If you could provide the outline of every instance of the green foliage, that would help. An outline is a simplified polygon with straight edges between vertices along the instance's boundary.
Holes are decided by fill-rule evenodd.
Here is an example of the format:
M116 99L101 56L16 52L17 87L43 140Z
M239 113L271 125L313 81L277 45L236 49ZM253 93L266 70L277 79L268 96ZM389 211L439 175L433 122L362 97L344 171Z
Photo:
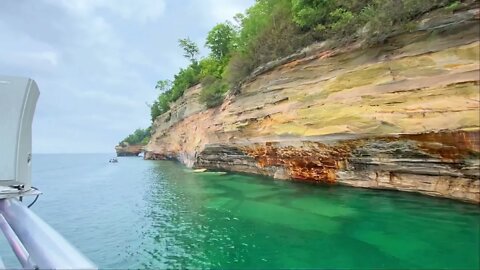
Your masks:
M219 105L223 102L224 96L228 89L228 85L220 79L210 76L205 78L202 82L202 90L200 96L200 101L204 103L208 107L206 108L211 108L215 107Z
M197 45L192 41L188 38L183 38L185 39L179 39L179 46L184 50L184 54L183 56L189 60L193 64L197 63L199 61L197 60L199 53L199 49Z
M149 143L150 139L150 134L149 136L144 138L141 142L142 145L147 145Z
M151 121L154 122L157 117L162 114L162 110L160 109L158 100L156 100L155 100L152 105L146 105L150 107L150 111ZM161 97L159 95L158 99Z
M169 104L171 100L171 94L170 90L172 87L172 82L168 80L161 80L157 82L155 89L159 90L160 94L158 98L154 102L151 106L151 118L152 122L160 115L165 112L169 110Z
M427 1L413 0L370 0L368 4L358 15L358 20L362 21L362 24L367 26L367 30L363 36L369 44L381 43L393 33L406 27L411 28L410 22L417 17L433 9L447 5L452 0L431 0Z
M254 6L248 9L244 17L238 16L241 24L239 34L236 41L238 48L228 65L225 75L225 79L232 84L236 84L252 72L254 68L273 60L286 56L305 46L313 41L310 36L304 34L301 29L293 20L292 6L290 0L258 0Z
M207 36L206 45L211 51L212 57L216 58L217 60L221 60L229 56L231 49L234 49L235 46L232 41L233 41L236 35L235 30L232 24L228 22L218 24L209 32Z
M183 95L184 91L190 87L199 83L199 69L196 65L192 65L185 69L181 69L179 73L174 76L173 86L170 90L171 94L171 102L175 101Z
M185 69L181 69L179 73L174 76L174 82L166 81L158 81L156 88L162 91L156 101L152 104L151 109L151 118L152 122L160 115L166 112L170 109L170 104L175 101L183 95L186 89L199 83L200 81L200 70L197 65L191 65Z
M334 10L335 4L335 0L292 0L293 19L297 24L306 29L314 29L319 27L319 25L323 25L327 24L330 18L330 13Z
M156 89L160 91L160 94L156 101L150 106L152 123L159 116L170 109L170 104L180 98L184 93L186 89L199 83L201 78L202 78L200 74L201 70L198 60L199 49L197 45L188 38L179 40L179 45L184 51L184 56L192 62L188 67L180 70L178 74L175 75L173 82L166 80L161 80L157 82Z
M236 43L238 47L238 51L243 53L247 53L249 45L269 23L269 15L272 11L274 7L276 0L258 0L255 4L246 11L245 16L236 16L240 23L240 32L237 38ZM278 1L281 2L285 2L282 0Z
M299 27L293 22L291 10L290 1L277 0L278 4L273 7L270 14L269 23L264 27L250 44L249 49L249 53L255 67L288 55L305 46L311 42L300 31Z
M363 38L370 44L382 42L390 35L398 30L407 28L412 29L411 25L407 25L411 20L435 8L444 6L453 0L431 0L427 1L419 0L315 0L292 0L293 16L294 21L303 29L310 32L317 39L324 39L331 38L341 41L350 41L357 38Z
M417 27L412 21L431 10L442 7L452 12L463 6L459 0L294 0L257 0L244 14L238 14L233 18L236 24L228 22L218 24L207 34L205 46L211 51L209 56L199 60L199 47L188 38L179 40L179 45L184 51L184 55L190 62L189 66L181 69L172 82L158 81L156 88L160 90L160 95L151 107L152 122L161 114L169 110L170 104L182 96L185 90L201 81L203 86L201 100L209 108L219 105L229 87L235 87L256 68L266 63L289 55L314 42L329 39L338 45L360 39L368 45L374 45L382 42L397 31L413 30Z
M332 31L342 36L347 35L345 34L350 34L348 30L350 28L351 30L351 27L354 22L355 18L352 12L347 10L343 8L338 8L333 11L329 14L331 17L333 22L330 27Z
M250 74L254 67L252 61L248 55L237 52L233 55L228 64L226 68L224 73L224 77L231 85L235 85L239 83L239 82Z
M228 62L228 59L219 59L212 57L207 57L203 59L202 59L199 64L200 68L200 75L199 73L200 78L204 78L208 76L213 76L219 78L221 78L224 71L225 66Z
M149 142L151 134L151 127L144 129L138 129L136 130L131 134L119 143L121 145L125 145L125 143L128 143L129 145L140 144L146 145Z
M156 85L155 88L156 89L163 93L164 92L168 91L171 87L172 86L172 82L168 80L159 80Z
M455 1L444 8L447 9L445 10L452 12L453 12L461 8L461 2L459 1Z

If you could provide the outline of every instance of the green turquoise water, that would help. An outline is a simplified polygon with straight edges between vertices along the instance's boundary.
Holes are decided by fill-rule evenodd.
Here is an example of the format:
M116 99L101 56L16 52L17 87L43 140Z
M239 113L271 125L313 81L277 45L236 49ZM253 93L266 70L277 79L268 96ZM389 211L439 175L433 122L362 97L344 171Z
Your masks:
M331 186L315 186L236 174L195 173L176 163L165 161L144 161L139 158L120 158L118 164L108 164L109 155L36 155L34 159L34 183L45 192L33 209L102 268L322 268L345 269L403 269L408 268L431 269L478 269L480 249L480 206L406 193Z

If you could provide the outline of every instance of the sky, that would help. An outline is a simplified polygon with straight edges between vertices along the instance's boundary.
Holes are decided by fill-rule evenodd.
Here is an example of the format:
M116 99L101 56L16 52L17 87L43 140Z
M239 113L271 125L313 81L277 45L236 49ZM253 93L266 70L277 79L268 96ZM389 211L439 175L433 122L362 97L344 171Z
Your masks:
M116 144L137 128L144 128L150 126L150 110L148 106L159 94L155 89L156 81L163 79L172 79L179 69L188 65L178 44L178 39L188 37L197 43L202 49L202 56L209 53L204 46L206 35L215 24L232 19L235 14L241 12L253 4L255 0L0 0L0 74L4 75L30 77L36 81L41 92L33 122L33 153L113 153Z

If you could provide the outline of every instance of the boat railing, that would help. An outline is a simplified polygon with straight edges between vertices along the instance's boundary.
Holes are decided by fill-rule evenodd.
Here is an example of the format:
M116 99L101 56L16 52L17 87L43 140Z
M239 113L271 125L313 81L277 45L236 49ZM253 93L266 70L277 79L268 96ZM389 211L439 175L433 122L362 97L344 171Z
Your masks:
M14 253L18 259L23 268L28 269L98 269L95 265L57 232L33 212L18 200L14 198L8 199L0 199L0 227Z

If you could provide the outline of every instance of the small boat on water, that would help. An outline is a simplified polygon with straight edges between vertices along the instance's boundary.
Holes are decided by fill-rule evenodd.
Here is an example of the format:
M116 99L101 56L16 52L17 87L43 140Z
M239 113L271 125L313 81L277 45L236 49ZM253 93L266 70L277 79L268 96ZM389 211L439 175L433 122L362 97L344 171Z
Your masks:
M117 158L113 158L109 160L109 163L118 163L118 159Z

